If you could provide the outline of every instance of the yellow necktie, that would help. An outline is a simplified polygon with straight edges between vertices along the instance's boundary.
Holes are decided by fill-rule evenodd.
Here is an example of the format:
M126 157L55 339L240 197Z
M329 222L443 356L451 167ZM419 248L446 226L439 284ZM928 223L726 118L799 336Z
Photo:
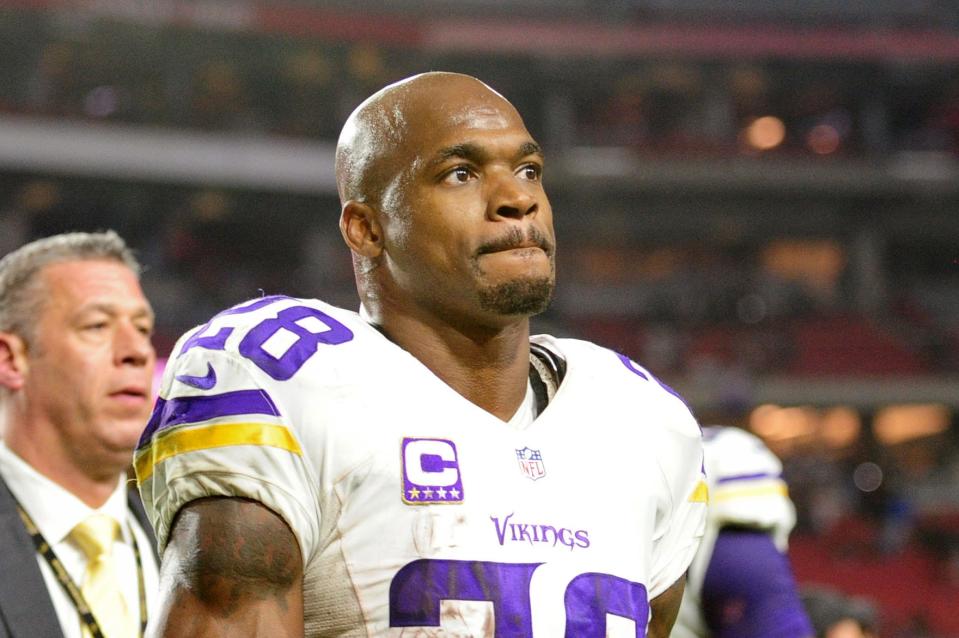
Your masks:
M137 630L122 593L112 552L113 543L120 536L120 526L116 520L106 515L94 514L79 524L70 533L71 538L83 552L88 560L81 589L81 593L89 606L105 638L136 638ZM89 633L84 627L83 634L85 638L89 637Z

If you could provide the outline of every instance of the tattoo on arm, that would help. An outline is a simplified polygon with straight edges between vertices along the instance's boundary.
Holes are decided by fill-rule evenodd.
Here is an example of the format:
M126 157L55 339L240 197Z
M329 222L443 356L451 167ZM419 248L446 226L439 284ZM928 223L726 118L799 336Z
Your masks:
M183 581L204 603L221 606L228 615L246 598L284 600L283 595L301 575L301 561L296 541L285 522L274 513L258 503L237 499L203 499L188 506L181 512L174 533L179 538L186 536L193 547L191 554L194 559L181 564Z
M274 620L279 626L302 629L302 558L296 538L283 519L260 503L240 498L208 498L191 502L178 513L164 557L160 586L170 595L166 603L166 621L171 628L179 621L193 625L208 620L212 623L228 623L235 629L241 627L251 635L280 635L261 632Z

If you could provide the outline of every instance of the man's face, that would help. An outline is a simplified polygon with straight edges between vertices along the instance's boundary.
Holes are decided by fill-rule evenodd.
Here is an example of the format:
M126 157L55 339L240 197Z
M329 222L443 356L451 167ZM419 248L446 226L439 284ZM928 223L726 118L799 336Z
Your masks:
M410 112L402 168L386 189L383 198L386 257L391 273L404 292L411 293L419 303L434 307L452 320L486 318L494 324L543 311L551 298L554 282L554 235L551 209L542 184L543 157L514 108L477 82L452 95L439 92L429 104Z
M155 355L150 339L153 328L153 314L134 273L120 262L101 260L80 260L56 263L45 267L39 274L43 299L34 334L27 356L28 365L24 393L31 419L41 421L54 429L78 463L109 473L127 464L151 410L151 384Z

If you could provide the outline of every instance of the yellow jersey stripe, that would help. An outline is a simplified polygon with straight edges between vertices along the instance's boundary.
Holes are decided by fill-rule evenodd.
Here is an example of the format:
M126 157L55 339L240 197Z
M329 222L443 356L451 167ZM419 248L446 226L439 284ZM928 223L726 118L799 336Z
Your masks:
M700 481L692 493L689 498L689 502L700 503L709 503L709 490L705 481Z
M274 424L254 423L220 423L194 428L175 430L159 437L135 459L135 469L138 482L142 483L150 477L158 464L173 456L184 453L226 446L247 445L269 446L283 449L298 455L302 455L302 451L298 443L286 427Z
M745 498L768 496L777 496L788 497L788 487L783 483L779 482L771 485L770 484L733 489L717 490L713 497L716 502Z

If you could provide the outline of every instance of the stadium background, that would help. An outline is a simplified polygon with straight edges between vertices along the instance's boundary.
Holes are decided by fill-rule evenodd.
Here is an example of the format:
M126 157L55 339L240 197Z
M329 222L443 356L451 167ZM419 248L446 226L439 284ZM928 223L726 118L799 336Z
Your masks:
M348 254L338 235L331 153L340 124L363 97L388 82L423 70L454 70L477 75L505 94L521 111L549 158L546 182L557 217L560 283L555 303L536 328L596 340L641 361L687 396L702 422L738 423L762 436L783 459L800 520L792 542L792 560L803 588L827 588L859 597L880 615L884 637L959 637L959 115L959 4L944 0L806 0L520 0L262 1L6 0L0 3L0 256L29 239L65 230L115 228L131 242L148 268L143 282L158 314L157 348L164 355L180 333L224 307L264 292L318 297L348 307L356 306Z

